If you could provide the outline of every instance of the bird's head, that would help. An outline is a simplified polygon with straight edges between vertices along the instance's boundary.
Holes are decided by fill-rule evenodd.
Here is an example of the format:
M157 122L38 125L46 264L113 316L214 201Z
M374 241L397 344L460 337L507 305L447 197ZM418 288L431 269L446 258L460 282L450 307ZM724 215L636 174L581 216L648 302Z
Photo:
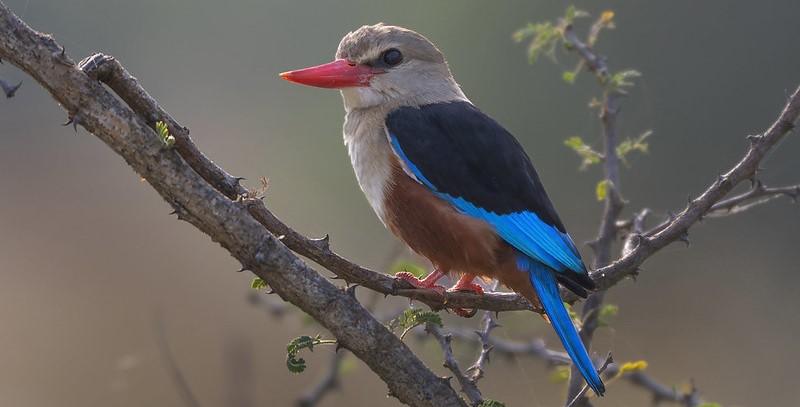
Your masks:
M382 106L390 107L411 105L413 106L467 99L454 80L442 53L425 37L411 30L380 24L364 26L348 34L341 40L333 62L313 67L281 73L280 77L293 82L317 87L341 89L346 110Z

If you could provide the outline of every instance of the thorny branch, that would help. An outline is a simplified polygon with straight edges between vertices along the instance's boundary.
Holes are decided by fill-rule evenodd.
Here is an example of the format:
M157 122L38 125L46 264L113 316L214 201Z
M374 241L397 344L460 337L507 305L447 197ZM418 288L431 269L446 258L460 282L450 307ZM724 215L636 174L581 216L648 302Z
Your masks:
M523 297L513 293L488 293L481 296L468 292L446 293L444 297L435 291L414 289L403 280L399 280L349 261L331 250L328 236L318 239L311 239L302 235L279 220L263 203L249 197L247 190L239 184L241 178L232 176L219 167L204 155L189 138L188 130L177 122L152 99L136 80L112 57L96 54L84 60L81 65L94 68L89 71L113 90L142 117L148 117L151 122L161 119L169 125L170 132L177 140L175 147L197 173L212 185L231 199L248 198L242 200L251 215L293 251L332 271L337 277L348 283L355 283L382 294L408 297L424 303L433 309L450 308L471 308L495 311L535 310ZM593 273L593 277L600 287L607 289L626 276L634 273L637 268L629 269L620 266L611 269L624 274L614 283L605 282L606 277ZM562 295L571 303L577 299L563 290ZM653 254L649 253L642 261Z
M717 202L708 210L704 216L710 218L727 216L740 213L784 196L790 198L794 204L800 196L800 184L782 187L768 187L758 180L755 180L751 189L746 192L740 194ZM638 212L631 218L623 220L617 221L617 230L622 231L629 230L635 218L644 215L646 218L652 211L648 207ZM671 224L675 219L675 214L670 213L669 219L650 229L641 233L642 236L650 237L661 231ZM688 236L683 237L687 239L678 239L688 242Z
M452 335L445 333L442 328L430 323L425 323L425 330L436 338L442 348L444 355L444 362L443 366L450 370L454 375L461 386L463 392L468 398L472 406L477 406L483 401L483 397L480 391L477 387L475 379L467 377L464 371L460 368L456 359L453 353L451 343Z
M526 355L530 355L540 359L553 366L570 366L572 362L568 355L564 352L554 350L547 347L542 339L535 339L527 341L519 341L503 339L490 334L486 339L486 345L490 346L493 354L508 357ZM698 399L696 392L681 393L673 387L662 384L641 370L623 372L622 377L631 383L651 393L654 401L668 401L685 404L686 400L691 397ZM445 329L445 333L450 334L455 338L465 341L475 342L475 332L467 329L456 327L449 327ZM605 372L605 377L614 377L620 373L620 364L610 364ZM596 358L595 363L599 364L603 361Z
M348 283L356 283L385 295L398 295L416 299L436 309L446 307L471 308L495 311L532 310L531 304L516 294L498 293L477 296L471 293L448 293L444 299L436 292L415 290L403 282L352 263L331 251L327 239L309 239L283 224L258 199L253 199L239 183L241 178L232 176L217 166L201 153L188 136L189 132L162 109L127 71L113 58L98 54L86 59L79 71L63 49L51 38L31 30L0 2L0 57L10 61L38 81L69 112L71 124L82 126L99 137L118 153L174 207L179 218L190 222L219 242L249 269L269 283L283 298L297 305L316 318L386 381L389 374L404 373L388 382L393 395L412 405L464 405L448 385L444 385L401 343L368 314L357 302L324 280L283 246L323 266ZM601 290L606 290L627 276L635 275L640 265L650 256L671 243L684 237L691 226L712 211L736 185L753 178L764 156L792 129L800 111L800 92L799 88L792 93L778 119L762 134L749 137L750 148L742 160L711 184L701 196L689 202L686 208L653 234L631 234L631 249L618 260L593 272L592 276ZM177 140L174 154L157 145L152 126L157 119L167 122L170 132ZM393 353L375 363L367 353L384 340L392 344ZM128 106L122 104L85 74L108 85ZM339 325L338 321L359 321L356 327ZM337 298L334 308L326 299ZM261 231L262 226L280 239ZM611 193L616 185L609 176ZM591 70L595 65L598 59L586 65ZM374 339L369 343L362 343L364 338ZM14 87L2 86L5 92ZM315 295L307 295L310 287Z
M610 85L610 75L604 59L599 57L584 43L578 39L570 23L564 30L564 39L570 45L569 49L576 51L587 69L595 75L603 89L603 97L600 115L604 146L603 168L607 193L604 203L604 209L597 237L590 245L594 252L593 270L605 266L612 260L612 247L616 238L616 223L624 207L619 176L619 158L617 152L616 118L619 111L618 99L623 94L615 87ZM584 344L588 350L598 324L598 315L604 299L604 291L599 291L591 294L584 305L582 312L583 325L579 333ZM588 398L584 397L587 387L576 365L572 365L567 398L570 406L589 406ZM603 20L599 20L595 25L597 32Z
M412 406L466 406L464 402L449 385L441 380L420 361L413 352L348 294L332 284L289 250L249 213L250 201L224 195L201 176L214 169L228 177L216 179L227 183L228 191L239 187L237 179L228 175L215 166L197 169L190 159L204 156L197 154L184 158L183 153L195 148L188 137L188 131L180 126L170 127L171 132L180 132L182 147L166 148L152 127L153 120L169 118L142 89L135 101L151 101L154 109L144 112L130 110L140 107L130 101L132 95L120 93L120 101L91 76L100 63L107 62L108 58L94 59L79 68L59 45L50 37L32 30L0 2L0 57L20 68L42 85L68 112L72 122L85 128L103 141L118 154L160 194L174 209L179 219L187 221L211 237L286 300L297 306L313 317L337 338L339 344L357 356L387 384L391 395ZM141 89L135 79L128 77L125 91Z

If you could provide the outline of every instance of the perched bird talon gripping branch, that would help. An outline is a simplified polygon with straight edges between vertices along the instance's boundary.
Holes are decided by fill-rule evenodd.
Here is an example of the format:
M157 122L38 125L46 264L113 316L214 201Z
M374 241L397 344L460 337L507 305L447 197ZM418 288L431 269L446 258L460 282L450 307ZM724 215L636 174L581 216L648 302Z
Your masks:
M436 282L442 276L452 273L461 276L452 290L470 290L482 295L483 289L472 281L476 278L496 279L544 310L567 352L595 393L603 395L605 388L559 295L558 283L584 298L595 288L577 249L552 205L530 159L515 138L497 122L479 110L469 101L453 78L442 53L426 38L413 31L398 27L379 24L360 28L341 39L334 62L279 74L286 80L315 87L341 89L346 112L344 137L358 182L372 207L385 226L416 252L430 260L436 268L422 281L407 273L396 275L419 288L443 290ZM458 314L469 315L467 310L454 310Z

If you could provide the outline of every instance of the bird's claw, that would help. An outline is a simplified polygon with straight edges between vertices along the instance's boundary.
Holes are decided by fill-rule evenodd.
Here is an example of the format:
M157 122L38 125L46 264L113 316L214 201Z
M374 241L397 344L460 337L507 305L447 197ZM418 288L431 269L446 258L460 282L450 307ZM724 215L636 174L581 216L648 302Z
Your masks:
M462 278L451 288L446 291L449 292L472 292L478 295L484 295L484 288L480 285L472 281L472 279L466 279ZM466 318L471 318L477 313L478 309L476 308L469 309L459 308L452 308L452 312L457 315Z
M394 275L395 278L403 280L411 284L414 288L421 289L425 289L434 291L442 295L446 292L445 287L435 284L435 281L427 281L427 279L420 280L412 274L408 272L399 272Z
M472 281L467 281L459 280L453 287L448 290L450 292L472 292L478 295L484 295L484 288L480 285Z

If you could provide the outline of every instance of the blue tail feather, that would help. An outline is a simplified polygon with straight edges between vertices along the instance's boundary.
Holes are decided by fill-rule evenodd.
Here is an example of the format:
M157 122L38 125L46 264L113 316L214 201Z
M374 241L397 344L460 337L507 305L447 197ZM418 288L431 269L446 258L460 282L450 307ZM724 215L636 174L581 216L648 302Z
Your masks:
M548 316L555 331L573 362L577 367L588 384L596 394L602 396L605 391L605 387L596 370L586 349L583 344L563 303L559 293L558 285L554 272L542 264L525 256L519 255L517 262L519 269L528 272L534 288L538 295L545 312Z

